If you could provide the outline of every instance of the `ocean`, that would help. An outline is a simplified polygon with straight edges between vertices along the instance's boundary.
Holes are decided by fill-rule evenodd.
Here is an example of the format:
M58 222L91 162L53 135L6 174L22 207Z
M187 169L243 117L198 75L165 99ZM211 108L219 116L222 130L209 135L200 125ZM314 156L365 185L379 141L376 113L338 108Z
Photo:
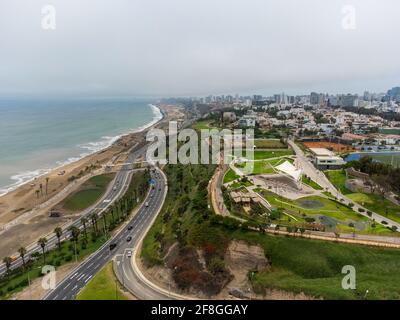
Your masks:
M109 146L122 135L127 133L141 130L153 124L162 117L160 110L153 105L151 100L127 98L98 98L82 99L0 99L0 195L8 192L40 175L44 174L50 170L65 164L70 163Z

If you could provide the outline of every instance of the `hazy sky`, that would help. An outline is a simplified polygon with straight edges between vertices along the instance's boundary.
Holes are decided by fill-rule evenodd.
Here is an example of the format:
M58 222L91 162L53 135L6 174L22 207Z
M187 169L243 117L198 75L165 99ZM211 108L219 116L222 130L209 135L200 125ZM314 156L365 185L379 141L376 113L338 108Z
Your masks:
M389 87L400 85L400 43L399 39L400 21L400 1L394 0L143 0L0 0L0 95L30 94L147 95L160 96L216 94L225 93L256 93L271 94L283 91L294 94L313 91L336 92L386 91ZM56 30L42 30L42 6L52 4L56 10ZM355 29L345 29L341 23L345 16L341 11L346 4L355 7Z

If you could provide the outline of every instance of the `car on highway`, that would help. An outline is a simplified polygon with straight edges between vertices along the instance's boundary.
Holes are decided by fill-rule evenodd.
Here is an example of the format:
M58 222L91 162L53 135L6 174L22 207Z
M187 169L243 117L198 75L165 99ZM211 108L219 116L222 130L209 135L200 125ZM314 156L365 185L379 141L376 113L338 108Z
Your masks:
M128 229L129 231L133 229L133 226L132 225L128 227Z
M131 235L130 237L129 235L126 239L127 242L130 242L132 239Z
M127 252L127 257L130 258L132 257L132 252L133 251L129 250Z
M114 249L116 249L114 248L118 245L115 243L111 243L109 246L110 251L112 251Z
M145 207L148 207L149 205L149 203L147 202L145 202Z

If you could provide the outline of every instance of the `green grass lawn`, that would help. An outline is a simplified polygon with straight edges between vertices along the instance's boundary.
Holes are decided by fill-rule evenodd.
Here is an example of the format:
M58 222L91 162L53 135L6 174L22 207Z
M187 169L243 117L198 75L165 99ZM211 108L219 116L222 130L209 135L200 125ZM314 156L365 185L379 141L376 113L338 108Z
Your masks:
M253 232L239 230L232 233L231 238L243 240L253 244L261 244L271 265L271 269L256 273L250 278L254 288L257 292L262 292L267 288L274 288L298 293L303 292L314 297L322 297L326 299L364 299L367 288L369 292L367 298L372 299L400 299L400 274L398 270L400 266L400 251L362 246L303 239L288 237L257 234ZM356 290L342 290L341 283L344 276L341 272L344 265L353 265L356 269Z
M291 213L297 213L309 215L318 215L322 214L342 221L345 221L349 219L358 221L359 220L366 220L366 218L347 207L343 205L332 200L317 196L304 197L295 201L290 200L279 196L271 192L263 192L262 194L271 205L278 208L280 207L285 209Z
M90 178L89 180L82 184L78 190L72 194L67 197L61 204L63 208L72 211L81 211L89 207L97 202L104 194L109 184L113 179L115 175L113 174L105 174Z
M283 162L285 160L279 159L274 159L272 160L254 161L252 171L250 167L248 168L247 169L245 164L239 164L235 165L245 174L249 174L247 175L254 174L252 175L265 174L272 174L276 171L272 168L279 164Z
M395 221L400 223L400 206L398 206L386 199L382 203L382 199L379 195L373 194L353 193L346 196L361 205L370 210Z
M273 158L282 157L290 155L293 155L293 151L290 149L278 149L276 150L255 150L254 153L254 160L260 160ZM246 150L243 150L243 155L245 158L246 154Z
M226 173L224 177L223 184L228 183L233 181L239 178L241 178L231 169L229 169Z
M278 139L255 139L254 141L254 145L258 148L263 149L263 148L270 149L279 149L287 147Z
M212 125L211 124L212 120L201 120L196 122L191 126L196 130L209 129L216 128Z
M311 187L316 190L322 190L323 188L318 184L309 178L307 178L304 176L302 176L302 182L307 185Z
M112 262L110 262L94 276L77 296L75 300L129 300L121 289L120 285L117 279L114 274Z
M246 187L252 186L253 185L250 181L244 182L239 181L241 182L236 182L230 185L230 188L235 189ZM244 191L247 189L242 190Z
M336 188L339 189L342 194L346 195L352 193L352 191L346 188L345 185L346 178L346 174L344 170L338 169L340 170L329 170L324 172L327 177Z

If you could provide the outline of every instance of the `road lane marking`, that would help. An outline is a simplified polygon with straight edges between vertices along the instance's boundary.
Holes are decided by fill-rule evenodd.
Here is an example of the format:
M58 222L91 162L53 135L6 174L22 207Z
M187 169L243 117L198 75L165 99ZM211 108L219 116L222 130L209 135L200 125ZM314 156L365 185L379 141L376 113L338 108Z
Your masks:
M78 279L77 277L77 281L80 281L84 276L85 278L85 276L84 272Z

